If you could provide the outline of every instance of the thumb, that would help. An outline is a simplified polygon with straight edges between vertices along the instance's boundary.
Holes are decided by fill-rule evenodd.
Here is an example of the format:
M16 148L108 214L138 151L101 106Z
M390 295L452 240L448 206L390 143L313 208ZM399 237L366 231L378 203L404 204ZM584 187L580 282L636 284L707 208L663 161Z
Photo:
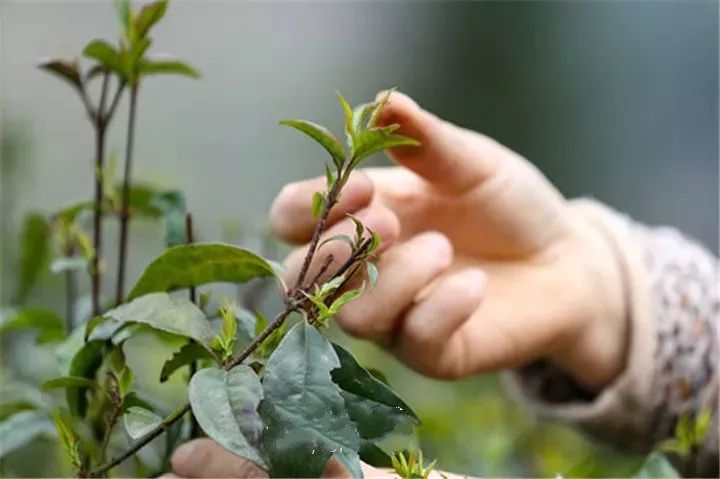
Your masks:
M504 157L508 157L514 153L489 138L464 129L444 121L422 108L408 96L399 92L393 92L379 116L378 121L379 125L400 124L398 133L415 138L421 143L421 147L397 147L388 151L389 156L395 161L418 174L439 189L449 193L460 193L465 192L491 177ZM379 92L378 99L384 96L387 92Z

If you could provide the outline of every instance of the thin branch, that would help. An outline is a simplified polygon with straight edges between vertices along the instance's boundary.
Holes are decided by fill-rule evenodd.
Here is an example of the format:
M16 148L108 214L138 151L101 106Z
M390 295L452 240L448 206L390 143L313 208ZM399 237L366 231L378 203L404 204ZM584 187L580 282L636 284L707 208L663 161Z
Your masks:
M194 241L193 219L191 214L187 212L185 219L186 240L188 244L192 244ZM191 415L190 434L191 440L200 437L200 426L194 414ZM191 286L189 289L189 298L192 303L197 304L197 292L195 286ZM192 361L189 365L189 373L188 382L197 371L198 367L197 361Z
M119 79L116 91L110 104L108 108L103 115L104 122L109 122L112 118L121 98L125 85L125 80Z
M122 411L122 402L120 402L115 404L115 406L108 418L107 425L100 449L102 459L105 460L107 450L113 429L115 426L119 418Z
M68 336L71 334L74 328L75 306L77 295L77 282L75 272L71 269L65 270L66 296L66 314L65 325ZM75 250L74 246L71 242L65 249L65 255L68 257L72 257Z
M163 421L155 428L149 432L135 443L127 450L121 454L113 458L105 464L89 472L89 477L101 477L111 469L120 464L141 449L168 429L179 419L192 409L189 403L184 405L163 419Z
M309 288L318 283L319 279L325 274L330 266L334 260L334 255L330 254L325 258L324 262L314 277L307 286L306 288Z
M134 86L130 91L130 100L128 122L126 146L126 152L123 181L120 220L118 263L116 290L116 304L122 303L124 299L124 285L127 255L127 245L128 237L130 192L135 129L136 117L138 87Z

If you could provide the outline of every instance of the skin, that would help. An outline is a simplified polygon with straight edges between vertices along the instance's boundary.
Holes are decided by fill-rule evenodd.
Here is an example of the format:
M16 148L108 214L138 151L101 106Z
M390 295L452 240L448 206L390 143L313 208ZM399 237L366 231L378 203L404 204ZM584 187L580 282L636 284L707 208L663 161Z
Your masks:
M623 371L628 329L621 267L605 235L581 215L576 205L566 200L530 162L489 138L441 120L403 94L393 93L379 120L380 124L400 123L400 133L414 137L422 143L420 148L400 147L387 152L398 166L355 171L330 217L325 237L352 232L354 227L345 213L353 213L381 237L378 286L346 305L336 320L350 335L378 342L415 370L434 378L453 379L520 366L541 358L553 362L589 390L599 391ZM315 224L310 210L312 193L324 189L324 177L285 185L271 208L271 224L278 237L299 246L286 259L289 285L297 275ZM260 472L207 439L179 448L172 463L175 473L186 477L234 477L255 477ZM326 245L317 256L308 278L330 252L340 265L349 252L338 242ZM330 464L326 475L338 476L337 465ZM367 474L388 474L384 471L367 469Z

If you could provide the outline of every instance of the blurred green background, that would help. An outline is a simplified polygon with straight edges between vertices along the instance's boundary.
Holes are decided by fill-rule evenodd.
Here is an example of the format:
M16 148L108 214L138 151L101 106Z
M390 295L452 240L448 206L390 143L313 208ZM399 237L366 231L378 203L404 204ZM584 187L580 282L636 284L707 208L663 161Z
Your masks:
M339 88L354 104L370 99L381 89L394 85L443 118L490 135L533 161L567 197L591 195L647 223L675 225L718 252L718 2L459 2L309 3L305 2L175 1L155 33L154 51L176 54L197 67L204 77L197 81L172 77L150 78L141 86L135 178L185 190L201 241L225 239L258 248L271 200L284 183L320 173L323 159L316 146L276 126L279 118L300 117L339 127L342 117L333 92ZM17 260L17 238L23 215L30 210L49 211L92 195L92 136L79 100L66 85L35 69L36 60L50 56L75 56L92 37L113 38L117 23L110 2L1 0L0 9L0 106L2 142L0 206L1 300L6 305L13 293ZM379 367L424 420L419 445L446 470L484 476L620 476L630 474L638 459L590 443L571 430L536 420L507 397L494 376L473 378L458 384L431 381L413 374L371 345L352 343L366 365ZM32 338L21 334L3 339L3 379L35 381L55 375L55 356L34 346ZM55 473L55 447L41 443L12 454L2 465L3 476ZM160 226L141 222L132 225L130 280L163 248ZM134 340L140 364L150 372L142 385L154 390L158 370L170 347L147 336ZM31 302L62 309L61 280L48 275L36 289ZM123 102L110 134L109 150L122 154L126 106ZM160 388L168 403L182 401L180 380ZM116 226L108 221L106 251L113 251ZM48 461L28 460L42 450ZM106 258L108 270L114 269L114 253ZM389 163L378 156L374 164Z

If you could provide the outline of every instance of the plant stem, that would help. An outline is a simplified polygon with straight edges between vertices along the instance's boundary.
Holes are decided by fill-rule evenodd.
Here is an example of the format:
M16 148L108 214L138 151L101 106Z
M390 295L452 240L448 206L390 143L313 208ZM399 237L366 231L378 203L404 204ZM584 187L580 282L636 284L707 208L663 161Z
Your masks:
M129 210L132 164L134 145L138 88L137 83L130 88L130 100L127 132L126 149L126 154L123 180L120 219L118 266L115 303L118 304L122 303L124 299L124 284L127 255L127 247L129 220L130 215Z
M333 185L332 189L328 193L324 203L323 209L317 223L310 242L308 251L305 257L295 285L294 289L300 288L304 280L315 254L321 234L324 232L326 222L332 208L336 202L343 183L339 177Z
M155 428L144 436L123 453L113 458L105 464L89 472L88 477L101 477L111 469L121 463L141 449L168 429L179 419L187 413L191 409L190 404L186 404L169 415Z
M185 220L186 240L187 244L191 244L194 242L193 221L191 213L187 213ZM200 427L194 414L191 415L190 434L191 440L200 437ZM198 366L197 361L192 361L189 365L189 375L188 382L197 371ZM189 298L192 303L197 304L197 294L195 286L191 286L189 289Z
M66 314L65 325L68 336L72 333L74 327L75 307L75 303L77 295L77 285L75 273L72 269L68 269L65 273L66 293ZM71 243L65 250L65 255L68 257L72 257L75 249Z
M83 98L94 123L96 140L95 149L95 184L93 230L93 257L91 263L92 307L92 313L95 317L100 314L100 302L101 282L100 259L102 252L102 210L104 198L103 183L103 173L105 153L105 143L107 120L103 115L109 80L109 73L105 72L103 79L100 98L97 109L93 112L86 95L83 93Z
M116 404L108 418L107 424L104 436L101 445L101 456L103 461L105 460L109 443L111 437L112 431L116 424L119 418L120 414L122 410L122 402Z

